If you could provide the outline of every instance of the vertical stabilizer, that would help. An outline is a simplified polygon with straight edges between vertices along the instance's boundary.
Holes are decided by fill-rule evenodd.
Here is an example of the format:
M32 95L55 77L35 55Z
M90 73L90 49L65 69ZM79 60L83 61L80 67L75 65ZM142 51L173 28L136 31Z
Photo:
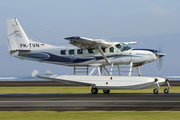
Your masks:
M11 51L16 51L17 49L20 50L28 50L29 48L29 40L27 36L21 26L17 19L16 18L14 19L7 19L7 29L8 45L8 50Z

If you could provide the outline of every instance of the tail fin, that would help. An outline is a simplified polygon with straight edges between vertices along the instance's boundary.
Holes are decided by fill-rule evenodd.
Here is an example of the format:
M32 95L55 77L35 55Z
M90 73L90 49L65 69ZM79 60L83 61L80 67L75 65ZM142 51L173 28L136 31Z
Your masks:
M29 42L30 42L27 36L21 26L17 19L16 18L14 19L7 19L7 29L8 45L8 49L9 51L24 50L29 50Z

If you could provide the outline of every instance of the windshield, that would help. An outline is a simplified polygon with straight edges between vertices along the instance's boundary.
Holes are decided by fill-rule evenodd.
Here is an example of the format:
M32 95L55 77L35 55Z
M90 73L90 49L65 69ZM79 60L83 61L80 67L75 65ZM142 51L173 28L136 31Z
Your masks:
M129 51L127 50L131 49L131 47L123 43L120 43L115 45L120 51L124 52L125 51Z

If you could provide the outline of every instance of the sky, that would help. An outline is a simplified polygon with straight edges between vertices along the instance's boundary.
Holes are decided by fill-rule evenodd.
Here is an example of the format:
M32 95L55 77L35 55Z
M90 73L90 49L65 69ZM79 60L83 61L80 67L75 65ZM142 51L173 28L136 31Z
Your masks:
M83 0L1 0L0 3L0 41L0 46L1 62L0 64L1 70L0 76L13 76L30 75L33 69L38 69L43 73L48 69L55 73L62 74L73 74L73 68L62 66L47 64L23 60L25 61L20 60L9 55L7 51L7 36L6 19L14 18L16 17L24 29L28 37L32 40L47 43L64 45L68 45L68 42L62 38L73 36L81 36L91 38L107 38L111 41L117 41L121 42L128 41L137 41L138 45L133 45L134 48L149 48L158 49L160 45L167 55L165 56L164 69L158 73L155 67L155 62L147 65L142 66L142 74L147 75L178 75L180 66L179 61L180 57L179 53L180 35L180 0L107 0L91 0L87 1Z

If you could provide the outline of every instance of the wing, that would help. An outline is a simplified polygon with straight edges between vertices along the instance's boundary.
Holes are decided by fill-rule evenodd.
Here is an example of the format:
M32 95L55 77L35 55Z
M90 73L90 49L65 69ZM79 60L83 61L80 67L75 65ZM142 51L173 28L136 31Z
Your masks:
M106 40L100 39L92 39L83 37L75 36L77 37L73 37L63 38L70 41L70 45L71 44L80 48L85 49L91 49L96 48L98 49L105 60L106 62L110 63L110 62L105 55L102 50L102 48L106 48L112 45L110 43L105 41Z
M106 48L112 45L108 42L102 39L92 39L83 37L75 36L76 37L71 37L63 38L70 41L70 45L71 44L80 48L85 49L90 49L97 48L97 44L98 45L103 48Z

